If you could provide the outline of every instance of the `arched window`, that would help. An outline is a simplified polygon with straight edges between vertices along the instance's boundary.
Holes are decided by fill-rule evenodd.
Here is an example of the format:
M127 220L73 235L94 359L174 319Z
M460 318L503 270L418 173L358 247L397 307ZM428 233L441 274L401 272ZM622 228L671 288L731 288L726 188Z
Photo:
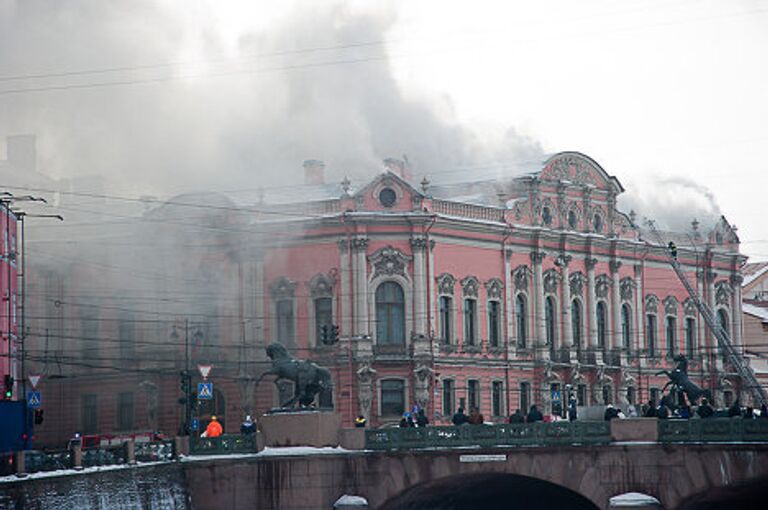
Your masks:
M518 346L524 348L527 344L527 305L525 296L522 294L518 294L516 300L516 329Z
M676 343L676 332L677 322L675 317L671 316L666 316L666 340L667 354L670 358L674 357L675 353Z
M631 350L631 313L629 305L623 303L621 311L622 344L624 349L628 351Z
M550 210L547 206L542 209L542 217L544 224L548 226L551 225L552 221L552 215Z
M294 328L294 318L293 299L282 299L276 302L277 322L277 341L285 346L291 347L296 346Z
M594 217L593 221L594 231L598 233L601 233L603 229L603 222L602 218L599 214L595 214Z
M556 319L554 299L550 296L547 296L545 303L545 317L546 339L546 345L553 346L555 342L556 328Z
M384 282L376 289L376 325L377 343L383 345L405 345L405 317L404 294L402 287L398 284L394 282Z
M652 357L656 356L656 349L657 327L657 318L655 314L646 314L646 336L648 352L649 356Z
M696 331L696 322L695 318L691 317L685 317L685 335L686 353L689 358L695 357Z
M572 333L574 345L578 348L582 348L582 333L583 329L582 322L582 313L581 304L578 300L574 299L571 305Z
M607 321L606 306L604 302L601 301L597 303L596 311L597 321L597 342L599 347L603 348L606 346L607 326Z
M568 214L568 224L571 229L576 230L578 223L577 217L574 211L569 211Z

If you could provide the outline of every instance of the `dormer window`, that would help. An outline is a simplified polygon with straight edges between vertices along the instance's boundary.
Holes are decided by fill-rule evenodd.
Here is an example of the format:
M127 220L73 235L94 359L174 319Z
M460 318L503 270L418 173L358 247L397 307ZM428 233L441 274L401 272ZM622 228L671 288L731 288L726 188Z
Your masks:
M569 211L568 214L568 223L569 227L573 230L577 230L578 221L576 215L574 211Z
M598 233L602 232L603 226L603 222L602 218L599 214L595 214L593 222L594 230L594 231Z
M392 189L387 187L383 189L379 192L379 200L382 205L387 208L393 207L396 202L397 198L396 192Z
M542 219L545 225L549 226L552 222L552 216L549 207L544 207L542 210Z

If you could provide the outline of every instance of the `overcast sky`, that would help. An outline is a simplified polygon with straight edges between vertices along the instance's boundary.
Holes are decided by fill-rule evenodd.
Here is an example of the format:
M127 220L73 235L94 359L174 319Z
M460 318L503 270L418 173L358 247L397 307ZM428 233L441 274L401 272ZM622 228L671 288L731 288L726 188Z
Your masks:
M576 149L594 158L628 190L621 204L680 228L693 218L722 213L739 228L743 251L757 260L768 260L768 228L761 211L768 182L768 163L759 150L768 143L768 1L629 1L455 2L416 0L385 2L171 0L78 1L0 0L0 136L34 132L38 137L40 170L56 177L102 174L116 193L169 195L194 190L244 191L298 182L303 159L316 158L327 161L331 179L362 179L380 169L381 158L406 154L418 173L438 178L459 174L515 173L553 152Z

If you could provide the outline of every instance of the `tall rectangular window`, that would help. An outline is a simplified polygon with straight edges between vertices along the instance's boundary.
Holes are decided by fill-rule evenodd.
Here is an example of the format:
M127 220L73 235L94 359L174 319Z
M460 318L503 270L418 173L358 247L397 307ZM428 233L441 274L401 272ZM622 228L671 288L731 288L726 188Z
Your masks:
M576 390L577 406L585 406L587 401L587 386L584 384L578 384Z
M332 298L328 297L314 299L315 329L316 337L316 344L318 345L322 344L323 338L323 326L325 326L327 335L331 334L330 330L333 323Z
M401 416L405 410L405 388L403 380L392 379L381 381L381 412L382 416Z
M118 394L117 405L117 429L123 431L132 430L134 427L134 392L123 392Z
M490 347L499 347L501 335L501 305L499 301L488 301L488 319L489 331L488 336Z
M520 408L523 413L527 413L529 409L530 405L530 383L526 382L520 382Z
M676 348L676 318L671 316L666 316L666 336L667 354L670 358L674 357Z
M455 392L454 380L446 379L442 381L442 389L443 395L442 399L443 415L445 417L451 417L455 410Z
M465 344L470 345L476 345L476 300L472 299L464 299L464 332Z
M452 317L453 299L448 296L440 296L439 302L440 308L440 339L442 343L447 345L452 343Z
M295 346L294 331L294 322L293 301L289 299L284 299L277 302L276 306L277 318L277 342L278 342L285 346Z
M657 322L656 315L648 314L646 317L646 337L647 343L648 353L650 357L655 357L657 348L656 344L657 326Z
M83 394L81 397L81 432L84 434L92 434L98 431L98 418L97 395L93 394Z
M691 358L695 356L696 332L696 323L695 318L691 317L686 317L685 322L685 338L686 352L688 357Z
M503 385L501 381L493 381L492 384L492 416L504 416L503 401Z
M467 396L470 410L474 408L480 408L479 381L475 380L468 380L467 385Z

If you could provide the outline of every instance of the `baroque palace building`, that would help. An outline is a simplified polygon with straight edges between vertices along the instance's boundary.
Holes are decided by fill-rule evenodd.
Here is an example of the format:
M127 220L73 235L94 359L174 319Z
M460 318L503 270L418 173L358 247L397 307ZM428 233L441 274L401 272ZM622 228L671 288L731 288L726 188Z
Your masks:
M306 184L283 196L269 191L254 206L240 207L224 196L183 196L144 212L153 229L140 224L112 247L111 261L120 256L143 262L123 289L98 265L101 293L87 294L82 287L96 275L74 256L70 266L41 268L30 278L30 369L44 375L41 388L47 418L37 435L50 443L60 442L77 430L86 433L125 433L141 429L176 433L181 421L179 370L213 363L214 401L194 405L201 422L214 413L223 419L227 431L236 432L245 413L260 415L288 397L293 389L258 378L269 366L264 346L280 341L298 358L310 359L332 370L335 391L319 406L335 405L347 426L361 413L373 427L393 423L416 404L427 410L432 423L448 423L457 406L478 407L488 420L501 421L513 410L537 404L547 413L558 413L570 394L583 406L636 403L659 398L667 377L656 372L674 367L673 355L686 354L692 381L712 391L719 406L748 397L734 369L728 365L669 262L667 248L653 241L632 215L616 210L622 185L585 154L566 152L551 156L539 170L519 177L440 186L413 182L406 161L387 159L384 172L356 189L346 178L341 184L324 184L324 164L311 160L304 163ZM679 246L678 259L691 284L707 302L738 348L742 347L741 256L735 231L724 218L705 228L694 222L689 233L661 233ZM209 203L205 218L179 205ZM338 326L338 342L322 342L331 326Z

